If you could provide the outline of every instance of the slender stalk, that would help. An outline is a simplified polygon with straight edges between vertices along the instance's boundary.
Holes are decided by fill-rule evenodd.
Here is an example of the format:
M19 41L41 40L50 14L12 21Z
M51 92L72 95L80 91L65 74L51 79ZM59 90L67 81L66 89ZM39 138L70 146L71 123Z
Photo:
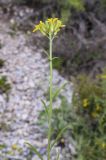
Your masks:
M52 39L51 34L49 38L50 42L49 41L50 45L50 55L49 59L50 69L50 84L49 82L50 87L49 85L50 89L49 91L50 93L50 99L49 114L48 121L49 125L48 134L48 145L47 150L48 154L47 152L48 156L47 154L48 157L48 160L50 160L50 156L51 142L51 133L52 125L51 127L52 115L52 102L53 104L52 99L52 90L53 86L52 88L53 83L52 85L53 74L52 71L53 73L52 68Z

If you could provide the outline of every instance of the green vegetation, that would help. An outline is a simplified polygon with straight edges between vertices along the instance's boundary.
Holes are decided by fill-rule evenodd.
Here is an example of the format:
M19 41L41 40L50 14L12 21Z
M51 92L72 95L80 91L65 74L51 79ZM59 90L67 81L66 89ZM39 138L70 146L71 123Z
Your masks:
M77 150L78 152L78 160L82 159L83 160L90 160L88 159L96 160L100 160L98 159L105 160L106 158L106 151L105 153L106 145L106 117L106 73L101 74L103 75L98 75L96 79L94 80L93 80L85 75L78 76L76 81L75 84L75 89L73 98L73 102L74 108L73 106L73 111L75 115L73 126L73 135L76 140L77 140L78 144Z
M5 144L0 144L0 150L1 150L6 147Z
M2 49L3 45L1 41L0 42L0 49Z
M62 66L64 61L63 58L57 58L53 60L53 68L60 70L61 70Z
M53 114L52 118L53 116L52 123L52 131L53 135L52 136L52 140L55 139L62 129L69 124L72 118L71 115L71 104L68 103L65 97L61 96L61 107L57 106L57 107L53 109ZM40 112L39 117L38 125L43 126L45 126L45 133L43 134L47 134L47 120L45 111L43 110L44 111ZM66 131L62 133L58 141L58 143L64 138L65 134L68 131Z
M104 8L106 8L106 0L101 0L101 3Z
M5 76L1 76L0 79L0 93L3 93L1 94L5 93L7 96L8 99L8 95L10 91L11 87L10 83L7 82L7 77Z
M77 155L74 159L81 160L90 160L88 159L95 160L105 160L106 158L106 128L106 73L104 70L104 73L99 75L98 74L94 81L92 78L88 77L84 74L85 75L80 75L75 79L73 80L74 84L74 91L72 105L67 103L66 99L63 97L61 97L62 102L60 108L57 108L53 109L53 119L52 123L53 133L54 133L52 139L56 139L55 138L63 127L67 125L68 125L71 130L67 130L63 133L62 133L60 138L58 140L57 144L60 144L62 139L66 139L72 136L73 138L77 143L76 147ZM42 125L42 123L46 125L46 116L43 110L39 116L40 121L40 125Z
M67 22L71 14L71 8L73 8L79 11L84 11L84 4L83 0L66 0L68 1L60 0L62 1L58 0L58 4L60 7L61 16L63 21L66 22Z
M4 60L0 59L0 67L1 69L4 65Z
M0 94L4 94L4 92L7 96L8 99L8 94L9 94L11 87L10 83L8 83L7 78L6 76L0 76ZM4 60L0 59L0 68L2 68L4 66L5 62Z
M9 125L5 122L4 121L0 121L0 129L2 132L6 132L10 131L10 125ZM3 118L4 114L4 113L1 115L0 115L3 119L4 117ZM1 147L1 149L2 149L2 148Z
M63 22L67 22L71 14L71 8L73 8L78 11L84 11L84 1L82 0L65 0L67 1L61 0L54 1L48 0L39 0L41 1L37 0L19 0L15 2L14 0L15 5L16 4L21 5L25 4L23 5L29 5L33 7L37 7L36 6L39 8L40 6L40 10L42 7L42 13L43 11L43 7L46 12L45 8L46 4L47 6L50 5L51 5L50 9L51 11L50 16L55 17L57 17L57 12L60 12L61 17ZM44 17L42 18L47 18L49 17L45 14L47 13L44 13ZM57 7L57 11L54 10L54 7L57 6L56 9Z

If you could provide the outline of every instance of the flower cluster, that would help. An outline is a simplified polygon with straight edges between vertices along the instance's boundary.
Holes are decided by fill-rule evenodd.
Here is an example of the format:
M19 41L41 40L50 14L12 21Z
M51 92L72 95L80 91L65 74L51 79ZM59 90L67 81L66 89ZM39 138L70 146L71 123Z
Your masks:
M40 21L41 22L37 25L35 27L33 31L34 32L39 31L44 35L48 37L52 36L50 37L54 38L55 37L62 27L64 27L64 26L61 21L57 18L50 18L48 19L44 22Z
M93 109L92 106L92 104L91 104L89 99L85 98L85 100L84 98L82 102L83 108L90 110L89 111L88 113L91 114L92 117L94 118L98 117L98 116L101 112L101 106L97 103L98 104L94 103L93 105Z
M89 103L88 104L88 99L84 99L83 102L83 107L86 108L87 108Z
M71 122L71 126L73 126L73 135L75 135L75 139L77 140L77 145L78 153L80 153L78 156L78 160L80 159L87 160L106 160L106 70L104 70L102 74L96 76L97 78L98 79L93 79L83 74L83 75L78 76L76 81L74 81L75 85L74 86L73 103L72 114L76 113L72 116L75 117Z
M103 149L106 149L106 143L104 141L101 145L102 150Z
M106 79L106 74L99 74L101 75L97 75L96 78L102 79Z

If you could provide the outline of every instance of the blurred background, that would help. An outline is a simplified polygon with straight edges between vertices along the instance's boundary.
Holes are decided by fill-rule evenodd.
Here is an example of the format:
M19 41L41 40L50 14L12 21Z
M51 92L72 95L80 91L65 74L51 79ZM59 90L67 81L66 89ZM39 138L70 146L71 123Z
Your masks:
M106 35L106 25L105 27L106 19L106 4L105 0L65 0L67 1L61 0L62 1L56 0L19 0L18 1L12 0L0 0L0 12L1 10L0 16L5 20L9 20L14 30L22 30L27 33L31 31L36 23L40 20L44 20L48 17L59 17L66 25L65 29L59 37L54 43L54 54L60 56L64 58L61 64L66 71L64 72L70 74L75 74L78 72L87 72L92 74L96 72L101 71L101 69L105 64L106 55L105 57L106 47L105 48ZM42 41L42 37L38 37L33 34L31 40L34 45L37 43L39 48L42 44L45 49L48 49L46 39Z
M48 51L48 40L39 33L31 33L35 26L40 20L44 21L48 18L53 17L58 17L66 26L61 31L53 43L53 55L60 58L54 61L53 62L53 76L54 91L65 82L68 82L64 89L57 99L54 102L54 120L52 125L54 130L52 140L55 139L61 129L68 124L70 124L71 129L62 134L52 154L52 160L55 160L56 151L59 149L61 154L60 159L63 160L106 160L106 119L103 117L106 117L106 55L106 0L0 0L0 160L39 160L37 156L31 152L25 144L25 142L29 142L38 148L39 152L44 156L44 160L47 160L46 156L47 138L47 120L42 106L41 99L44 99L47 104L49 104L49 88L48 84L49 68L49 64L45 54L44 55L44 50ZM100 79L96 80L98 74ZM103 74L102 80L100 74ZM76 106L74 110L72 106Z

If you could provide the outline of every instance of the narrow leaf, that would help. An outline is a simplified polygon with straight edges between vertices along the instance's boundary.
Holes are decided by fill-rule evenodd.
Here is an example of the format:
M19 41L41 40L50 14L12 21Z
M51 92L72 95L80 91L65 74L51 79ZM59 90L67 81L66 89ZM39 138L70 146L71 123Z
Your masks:
M6 147L5 144L0 144L0 150L4 149Z
M60 158L60 153L58 151L56 160L59 160Z
M45 100L41 100L42 103L44 108L47 115L48 117L48 109L45 102L43 101Z
M59 57L53 57L52 60L57 59L59 59Z
M67 83L64 83L61 87L56 90L55 93L54 93L52 98L55 99L59 94L61 90L65 87Z
M39 160L43 160L43 158L40 153L39 153L35 147L28 143L26 143L29 147L31 150L32 151L41 159Z
M49 57L49 55L47 51L45 50L43 50L45 54Z
M67 126L62 129L58 134L56 138L51 146L51 150L52 149L59 139L63 133L69 126L68 124Z

